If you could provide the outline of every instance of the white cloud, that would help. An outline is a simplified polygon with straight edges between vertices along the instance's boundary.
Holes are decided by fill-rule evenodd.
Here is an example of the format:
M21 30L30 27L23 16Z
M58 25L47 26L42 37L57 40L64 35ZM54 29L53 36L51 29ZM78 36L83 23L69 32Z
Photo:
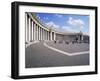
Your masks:
M48 17L44 17L45 20L48 20Z
M67 26L62 26L61 30L62 29L63 31L67 31L71 28Z
M56 24L52 21L48 22L45 24L50 27L48 28L59 29L59 25Z
M64 15L56 14L54 15L60 18Z
M71 17L68 18L70 19L66 22L69 23L64 26L62 26L62 27L57 24L56 24L52 21L46 23L46 25L50 28L54 29L58 31L65 32L79 32L84 26L84 22L80 19L75 19ZM69 25L68 26L68 24L69 24Z
M49 21L51 22L47 22L46 24L48 27L53 29L57 31L64 32L78 32L78 30L70 26L63 26L61 27L53 22L54 21Z
M60 29L64 32L80 32L76 29L71 28L73 27L68 26L62 26L62 29Z
M81 30L84 26L84 21L80 19L75 19L71 17L68 18L70 19L66 22L71 26Z

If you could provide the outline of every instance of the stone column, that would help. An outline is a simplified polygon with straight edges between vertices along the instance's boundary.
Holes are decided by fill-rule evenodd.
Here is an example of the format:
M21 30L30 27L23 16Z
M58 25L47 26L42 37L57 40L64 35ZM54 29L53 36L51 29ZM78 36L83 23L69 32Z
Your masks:
M43 39L41 40L44 40L44 29L42 29L42 33Z
M54 32L52 32L52 40L54 40Z
M44 41L46 38L46 34L44 29Z
M39 27L39 41L40 39L40 25Z
M46 40L48 40L48 31L46 31Z
M36 41L37 39L37 23L36 25Z
M43 40L43 31L41 27L41 40Z
M33 40L35 40L35 36L34 38L35 34L34 36L35 32L34 34L35 27L34 23L35 24L33 21Z
M47 32L47 41L48 39L48 30Z
M31 20L29 16L29 41L29 43L31 38L30 37L31 36L30 33L31 32L30 29L30 20Z
M40 32L40 41L41 39L41 27L39 28L40 30L39 34Z
M52 40L52 30L50 33L50 40Z
M44 41L45 39L45 29L44 31Z
M49 42L51 39L51 32L49 30Z
M32 20L30 18L30 42L32 42Z
M33 40L33 35L34 37L33 32L33 21L31 21L31 25L32 23L31 27L32 31L31 29L32 33L32 42Z
M34 20L33 22L33 42L34 40Z
M43 28L41 29L42 35L42 41L43 39Z
M44 41L46 38L46 34L44 29Z
M44 39L44 30L43 28L42 37L43 35L43 41Z
M47 39L47 29L46 31L46 41Z
M28 16L26 12L25 17L25 42L28 43Z
M34 21L34 40L36 40L36 25Z
M43 28L43 33L44 39L45 41L45 30Z
M38 41L39 39L39 25L38 27Z
M38 30L38 24L37 27L37 41L38 39L38 35L39 37Z
M42 40L41 37L42 33L41 32L41 26L40 29L40 40Z
M45 30L45 40L47 40L47 30Z
M47 32L47 41L48 39L48 30Z
M49 39L49 30L48 32L48 41Z
M54 40L56 40L56 35L54 31Z
M42 27L39 27L39 40L41 40L41 29L40 28Z

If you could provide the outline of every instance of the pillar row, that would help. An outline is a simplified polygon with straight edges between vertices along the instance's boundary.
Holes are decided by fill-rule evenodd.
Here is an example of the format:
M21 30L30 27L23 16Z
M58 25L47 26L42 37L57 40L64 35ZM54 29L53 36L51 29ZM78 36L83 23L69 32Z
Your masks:
M36 22L31 18L30 17L26 12L25 17L25 42L32 42L38 40L56 40L56 33L54 31L50 31L45 29L42 27Z

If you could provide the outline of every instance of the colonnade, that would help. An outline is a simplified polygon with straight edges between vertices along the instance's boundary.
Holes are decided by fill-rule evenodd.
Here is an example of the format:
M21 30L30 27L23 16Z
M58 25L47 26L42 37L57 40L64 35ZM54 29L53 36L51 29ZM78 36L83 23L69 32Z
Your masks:
M32 15L28 13L25 13L25 42L27 43L35 41L44 40L49 40L47 41L51 40L49 41L54 40L55 40L56 36L55 32L50 30L49 28L43 27L43 25L42 25L32 17Z

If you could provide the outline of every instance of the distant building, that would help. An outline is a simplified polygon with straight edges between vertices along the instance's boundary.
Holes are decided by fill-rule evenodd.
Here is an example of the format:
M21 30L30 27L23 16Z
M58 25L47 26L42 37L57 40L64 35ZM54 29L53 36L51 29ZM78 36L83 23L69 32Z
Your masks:
M59 33L56 33L56 40L64 41L62 40L67 41L73 42L71 41L82 42L89 42L89 35L86 35L80 32L78 33L61 33L63 34Z

